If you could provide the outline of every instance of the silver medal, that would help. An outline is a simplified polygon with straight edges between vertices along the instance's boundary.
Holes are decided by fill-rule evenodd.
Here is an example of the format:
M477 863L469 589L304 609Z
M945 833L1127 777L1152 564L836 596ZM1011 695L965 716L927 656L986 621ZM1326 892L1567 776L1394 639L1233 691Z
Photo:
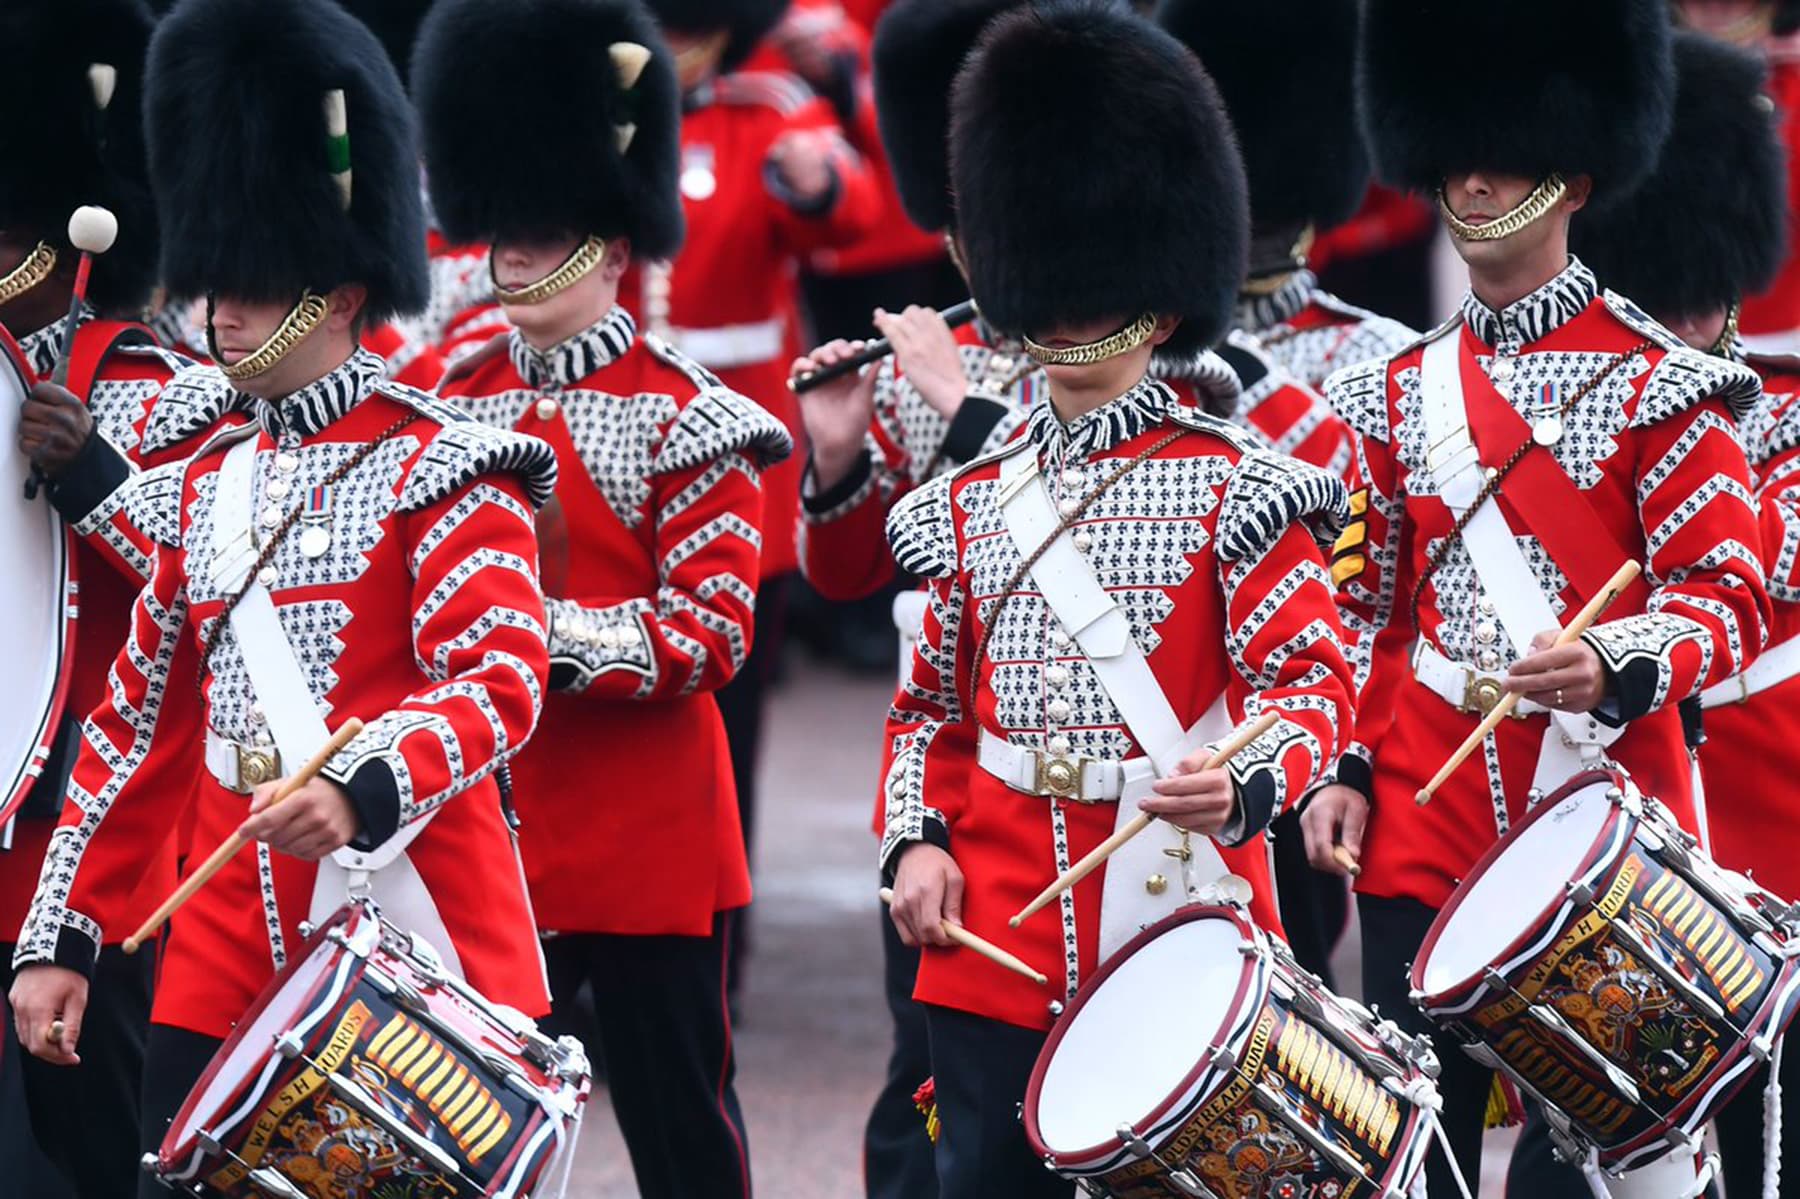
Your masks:
M303 555L309 559L317 559L326 554L331 546L331 534L329 529L321 525L309 525L300 532L299 547Z
M1539 418L1533 425L1532 434L1533 439L1539 446L1550 447L1559 442L1563 435L1563 424L1560 418L1552 415Z

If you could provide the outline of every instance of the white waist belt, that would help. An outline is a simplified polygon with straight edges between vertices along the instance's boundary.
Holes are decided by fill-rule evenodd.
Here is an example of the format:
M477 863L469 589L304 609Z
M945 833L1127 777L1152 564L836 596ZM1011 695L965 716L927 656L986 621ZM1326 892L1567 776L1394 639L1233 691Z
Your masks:
M978 762L982 769L1015 790L1039 797L1066 799L1082 803L1115 802L1121 798L1127 779L1154 777L1154 770L1147 756L1122 761L1093 759L1073 756L1057 757L1016 745L982 728L978 743Z
M1426 688L1460 711L1481 715L1487 713L1505 693L1503 673L1487 672L1449 659L1429 643L1421 639L1414 644L1413 667L1415 678ZM1535 702L1522 698L1512 710L1512 716L1519 718L1550 711Z
M1752 696L1780 684L1800 674L1800 636L1781 642L1766 649L1743 671L1702 691L1699 699L1703 708L1714 708L1746 701Z
M246 746L209 728L205 737L205 763L208 770L219 783L228 790L245 795L251 794L256 786L283 776L280 754L274 746Z
M666 334L680 351L707 368L717 370L759 364L779 359L783 354L786 325L784 318L774 317L764 321L696 329L670 328Z

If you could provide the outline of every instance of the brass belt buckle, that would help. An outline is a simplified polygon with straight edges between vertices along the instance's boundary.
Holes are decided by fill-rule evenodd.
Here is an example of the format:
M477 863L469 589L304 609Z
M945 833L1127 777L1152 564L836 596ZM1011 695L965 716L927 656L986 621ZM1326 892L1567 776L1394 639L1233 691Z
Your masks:
M1484 717L1491 713L1505 693L1500 680L1480 675L1469 669L1461 709L1466 713L1478 713Z
M248 794L261 784L272 781L278 777L278 755L274 752L234 745L237 761L239 786L242 792Z
M1036 756L1036 790L1038 794L1054 798L1086 802L1081 793L1084 758L1050 757L1040 752Z

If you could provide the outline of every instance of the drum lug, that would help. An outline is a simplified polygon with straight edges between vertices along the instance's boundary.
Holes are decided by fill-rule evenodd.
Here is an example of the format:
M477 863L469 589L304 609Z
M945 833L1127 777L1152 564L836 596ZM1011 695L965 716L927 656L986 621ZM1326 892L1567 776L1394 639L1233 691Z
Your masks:
M274 1048L283 1058L291 1061L300 1056L304 1048L302 1041L295 1033L291 1031L275 1039Z
M222 1156L225 1151L210 1129L200 1129L196 1135L196 1142L204 1152L210 1156Z
M1566 893L1569 900L1576 906L1585 907L1593 903L1595 896L1593 888L1585 882L1570 882L1566 888Z
M1726 1024L1727 1018L1722 1007L1709 996L1664 963L1640 934L1626 923L1617 921L1609 930L1612 935L1623 941L1643 962L1646 968L1656 975L1692 1008L1716 1024Z

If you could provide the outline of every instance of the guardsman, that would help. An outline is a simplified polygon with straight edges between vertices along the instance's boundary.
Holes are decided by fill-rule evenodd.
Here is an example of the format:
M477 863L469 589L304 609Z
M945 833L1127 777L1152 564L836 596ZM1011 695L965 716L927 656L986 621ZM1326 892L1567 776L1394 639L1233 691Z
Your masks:
M750 901L748 865L716 694L745 664L751 649L763 520L760 474L792 450L781 422L637 323L617 299L628 266L675 256L684 231L678 182L680 108L675 64L639 0L440 0L423 33L415 77L436 216L457 242L490 245L499 301L514 329L451 373L443 393L485 423L546 439L559 456L558 519L544 522L551 674L542 727L513 767L523 858L549 965L556 1031L579 1031L578 992L589 987L614 1107L645 1199L748 1197L751 1179L724 988L733 914ZM495 171L505 161L564 162L560 173Z
M1570 244L1596 274L1697 350L1749 365L1762 379L1764 393L1740 427L1749 457L1761 535L1758 543L1773 609L1767 648L1747 667L1700 693L1705 739L1698 758L1708 803L1706 825L1713 857L1789 902L1800 896L1800 842L1793 830L1792 781L1800 767L1792 716L1800 686L1800 358L1747 352L1737 335L1737 316L1744 297L1763 292L1784 264L1788 215L1787 169L1766 68L1757 56L1694 32L1676 37L1677 90L1673 129L1653 175L1618 206L1575 223ZM1715 1119L1725 1179L1733 1194L1762 1195L1766 1162L1760 1088L1751 1087ZM1514 1179L1528 1178L1535 1194L1556 1193L1534 1166L1548 1156L1530 1124L1513 1166ZM1782 1121L1781 1160L1791 1171L1800 1160L1800 1119ZM1800 1054L1783 1054L1783 1091L1800 1095Z
M1227 329L1249 230L1242 169L1218 96L1191 54L1155 26L1110 3L1067 0L1019 7L992 20L954 84L950 149L958 231L976 302L1044 368L1049 392L1008 446L918 487L892 513L889 529L899 564L930 581L921 638L886 727L894 751L881 862L894 878L893 918L908 944L925 944L915 996L926 1006L941 1130L936 1159L942 1196L1066 1196L1069 1188L1030 1154L1016 1111L1053 1014L1045 999L1068 996L1139 927L1201 895L1235 893L1270 928L1276 920L1261 829L1331 763L1349 733L1349 676L1314 524L1334 528L1345 512L1342 484L1329 473L1249 448L1234 427L1182 403L1148 372L1153 355L1191 362ZM1010 930L1007 920L1059 873L1143 809L1165 817L1048 909ZM1051 994L947 944L945 918L1011 949L1055 979ZM1223 768L1202 770L1207 747L1267 710L1281 718ZM1080 161L1087 188L1046 187L1047 169Z
M1330 869L1338 842L1360 855L1365 997L1417 1032L1432 1031L1408 1001L1407 968L1437 912L1480 856L1544 793L1593 762L1616 761L1691 827L1696 815L1682 703L1742 668L1761 647L1769 617L1747 466L1734 423L1760 390L1753 371L1689 348L1569 254L1569 230L1585 206L1618 203L1654 168L1671 120L1673 84L1667 9L1659 0L1609 0L1573 10L1533 0L1498 23L1456 4L1377 0L1366 9L1359 78L1373 158L1387 180L1435 196L1472 283L1458 315L1402 353L1339 372L1327 383L1328 398L1357 431L1359 483L1333 566L1361 695L1353 747L1302 815L1313 862ZM1466 1177L1476 1178L1489 1071L1441 1039L1445 1127ZM1421 808L1414 797L1505 691L1525 701ZM1555 635L1626 560L1643 564L1643 574L1577 642L1553 648ZM1694 1182L1692 1165L1668 1159L1686 1183L1660 1175L1650 1192L1667 1196ZM1428 1166L1432 1192L1454 1192L1444 1161ZM1470 72L1465 55L1473 47L1505 72ZM1561 35L1542 38L1543 22L1555 20Z
M337 7L294 0L185 0L155 31L146 66L145 105L150 175L163 225L162 278L173 294L208 296L210 366L182 370L159 394L154 419L213 433L196 453L115 489L93 486L95 533L149 550L150 582L136 602L104 696L86 723L64 806L14 958L13 1011L25 1047L59 1066L78 1064L89 985L101 943L130 929L143 849L165 837L192 803L195 846L213 847L239 831L253 842L174 917L164 949L146 1051L142 1134L151 1149L226 1034L299 943L299 926L365 891L487 997L534 1015L548 1008L541 957L494 774L534 728L549 670L532 511L553 489L555 456L542 442L481 427L430 396L384 381L384 362L357 346L358 328L425 302L424 232L409 109L398 79L375 38ZM273 807L274 788L352 715L368 725L315 779Z

